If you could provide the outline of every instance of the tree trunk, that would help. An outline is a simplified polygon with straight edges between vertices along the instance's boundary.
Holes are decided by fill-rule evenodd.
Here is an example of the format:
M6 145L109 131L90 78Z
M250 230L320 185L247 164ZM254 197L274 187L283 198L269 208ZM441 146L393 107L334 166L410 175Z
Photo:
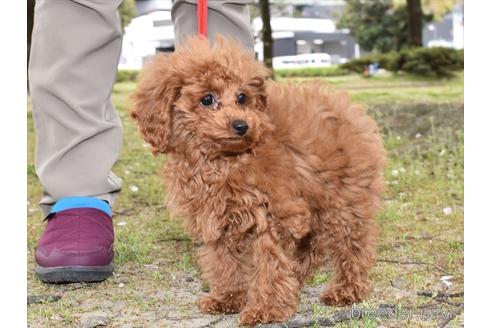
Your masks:
M34 18L34 12L35 0L27 0L27 66L28 64L29 66L31 41L32 33ZM27 81L28 85L28 90L29 88L29 81Z
M27 40L28 60L29 58L30 48L31 42L31 38L33 26L34 12L35 0L27 0Z
M272 31L270 21L270 17L269 0L259 0L260 6L261 14L263 25L262 33L263 49L263 56L265 65L272 70L272 78L274 78L272 58L273 58L273 46Z
M422 39L423 19L423 15L421 3L421 0L406 0L407 4L408 17L409 29L409 42L411 46L421 47L423 44Z

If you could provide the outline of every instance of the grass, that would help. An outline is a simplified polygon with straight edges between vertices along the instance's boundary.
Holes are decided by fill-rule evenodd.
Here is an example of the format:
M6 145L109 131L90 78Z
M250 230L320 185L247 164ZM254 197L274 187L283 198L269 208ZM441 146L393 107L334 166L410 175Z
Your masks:
M448 78L418 77L405 74L395 74L387 72L370 78L365 78L355 74L325 77L318 77L317 79L331 84L335 86L348 91L354 101L369 104L387 103L394 102L400 103L419 102L425 103L426 102L438 103L447 102L459 102L463 100L464 94L463 84L464 82L464 76L463 72L458 72L452 77ZM300 77L288 79L292 81L303 81L311 78ZM285 81L286 79L280 77L280 81Z
M341 68L338 64L326 67L317 67L297 68L279 69L275 69L275 75L278 77L288 78L299 77L310 77L337 76L341 76L350 74L350 72Z
M370 297L359 306L374 310L380 304L395 304L403 309L411 308L413 315L409 320L370 318L341 322L340 327L413 326L426 327L436 326L439 319L419 315L425 309L450 310L453 305L417 295L417 291L425 291L453 293L463 291L464 244L463 239L463 153L463 73L445 80L429 79L422 80L403 75L385 75L368 79L355 75L321 78L339 88L346 89L353 99L366 104L369 112L378 122L383 133L389 160L386 172L387 190L384 209L378 217L379 228L378 261L371 273L375 288ZM70 327L78 325L84 314L101 311L107 314L110 327L135 326L187 327L203 326L217 317L198 314L194 301L207 287L200 279L193 244L183 232L180 221L170 217L163 205L165 189L159 177L159 170L166 158L152 156L148 147L138 134L136 127L128 115L129 107L128 94L136 87L132 81L115 84L113 95L113 101L122 119L124 127L124 144L121 156L113 171L124 180L123 189L114 208L116 273L102 284L44 285L34 275L34 247L45 226L37 206L42 190L35 173L34 162L35 137L32 115L28 110L28 161L27 166L28 184L28 295L61 295L61 300L51 303L32 304L28 308L28 322L30 327ZM298 314L303 317L326 316L337 310L320 304L316 298L333 275L328 264L308 282L301 298ZM217 327L237 327L237 316L231 316L223 320ZM463 314L451 321L451 325L463 325ZM451 287L446 287L440 278L450 276ZM462 302L464 298L451 298L447 303Z

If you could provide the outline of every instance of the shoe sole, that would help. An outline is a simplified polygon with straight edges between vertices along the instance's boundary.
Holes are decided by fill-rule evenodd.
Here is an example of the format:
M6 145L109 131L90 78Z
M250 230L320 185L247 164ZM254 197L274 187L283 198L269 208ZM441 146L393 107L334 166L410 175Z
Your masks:
M114 270L112 263L105 266L80 266L58 267L42 267L38 265L35 270L36 275L41 281L49 283L64 283L87 282L99 282L104 280L111 276Z

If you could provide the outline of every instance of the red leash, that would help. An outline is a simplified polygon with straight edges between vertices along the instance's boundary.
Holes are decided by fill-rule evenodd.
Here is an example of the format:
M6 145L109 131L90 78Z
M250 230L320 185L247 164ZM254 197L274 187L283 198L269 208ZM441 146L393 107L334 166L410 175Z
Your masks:
M197 17L198 33L201 37L206 38L207 36L207 0L197 0Z

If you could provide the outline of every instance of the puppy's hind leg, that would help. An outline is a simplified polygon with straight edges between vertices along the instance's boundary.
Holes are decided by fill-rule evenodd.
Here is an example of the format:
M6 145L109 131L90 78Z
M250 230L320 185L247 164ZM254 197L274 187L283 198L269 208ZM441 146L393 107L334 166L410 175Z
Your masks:
M215 243L205 244L199 252L199 261L202 272L202 278L210 284L210 294L204 297L199 300L199 307L202 312L207 313L238 313L243 307L246 300L246 289L244 280L245 270L242 266L243 264L237 261L230 253L224 245Z
M325 290L320 297L323 302L328 305L348 305L362 301L372 289L372 285L368 273L373 264L375 255L375 229L372 217L362 217L348 207L338 211L333 211L328 226L328 249L330 253L331 261L334 267L335 275L329 286Z

